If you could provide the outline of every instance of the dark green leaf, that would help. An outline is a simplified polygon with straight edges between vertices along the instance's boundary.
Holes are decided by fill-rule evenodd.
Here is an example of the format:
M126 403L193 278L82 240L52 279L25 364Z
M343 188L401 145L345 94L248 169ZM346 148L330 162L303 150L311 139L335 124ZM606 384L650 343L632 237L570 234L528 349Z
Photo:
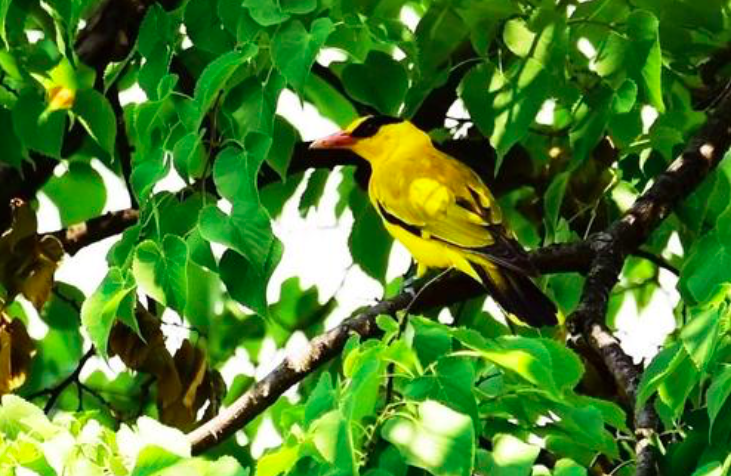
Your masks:
M66 113L62 110L44 114L46 106L40 96L31 91L27 91L20 95L12 111L13 124L15 132L24 147L58 159L60 154L66 119Z
M73 110L78 116L82 124L89 133L110 156L114 156L116 134L117 128L116 117L108 100L100 93L92 89L78 91L74 103Z
M11 112L5 109L0 108L0 161L18 169L22 164L22 162L26 159L27 153L19 138L14 131L12 121Z
M278 173L282 180L286 180L287 171L294 149L295 142L299 140L299 135L296 129L286 120L280 116L275 116L274 127L272 139L272 146L266 158L267 163Z
M397 115L404 98L408 85L408 80L405 68L388 54L378 51L372 51L368 55L364 64L350 64L342 71L342 81L348 94L359 102L373 106L380 112L387 115Z
M67 226L79 223L100 215L105 205L107 197L105 185L100 175L89 163L75 161L70 163L66 172L60 176L53 176L43 188L43 192L57 205L63 226ZM79 196L83 196L84 200L78 200Z

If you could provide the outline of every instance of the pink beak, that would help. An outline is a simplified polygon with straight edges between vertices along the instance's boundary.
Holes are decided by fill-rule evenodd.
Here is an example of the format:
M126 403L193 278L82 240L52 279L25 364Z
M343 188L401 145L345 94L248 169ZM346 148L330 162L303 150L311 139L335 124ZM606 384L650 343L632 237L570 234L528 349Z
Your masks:
M356 143L356 138L352 137L347 131L341 131L312 142L309 147L311 149L329 149L348 148Z

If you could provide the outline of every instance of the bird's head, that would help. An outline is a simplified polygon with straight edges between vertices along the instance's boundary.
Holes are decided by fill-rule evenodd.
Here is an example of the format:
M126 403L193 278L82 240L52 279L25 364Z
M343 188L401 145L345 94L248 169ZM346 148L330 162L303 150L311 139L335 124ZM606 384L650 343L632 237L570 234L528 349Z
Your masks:
M348 149L372 163L389 156L397 151L407 151L421 147L428 146L431 142L429 136L407 120L388 116L366 116L355 120L344 130L323 138L312 143L309 148L320 149Z

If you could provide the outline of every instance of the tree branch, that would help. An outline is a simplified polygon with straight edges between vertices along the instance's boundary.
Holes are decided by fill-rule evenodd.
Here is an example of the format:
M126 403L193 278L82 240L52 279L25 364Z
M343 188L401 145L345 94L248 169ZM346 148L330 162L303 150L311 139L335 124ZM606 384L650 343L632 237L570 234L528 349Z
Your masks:
M74 382L78 383L80 374L87 361L95 354L95 349L92 347L82 356L77 365L70 375L54 386L40 391L26 397L30 400L46 394L50 396L44 407L44 412L49 413L53 408L56 402L66 388Z
M101 216L91 219L86 222L63 229L49 234L60 240L66 253L72 256L84 247L120 233L137 222L139 218L139 212L135 209L126 209L116 212L111 212Z
M637 476L648 476L657 474L656 456L651 442L660 428L659 419L651 403L642 408L635 408L636 394L642 372L623 351L604 323L609 295L618 280L624 261L628 254L635 252L662 220L666 218L681 199L688 196L718 164L731 144L731 95L727 87L705 124L689 143L683 153L670 165L666 171L658 176L650 189L637 199L631 208L622 218L611 225L606 232L600 232L589 238L594 255L577 309L569 318L595 352L601 356L611 374L635 411L634 424L637 440Z

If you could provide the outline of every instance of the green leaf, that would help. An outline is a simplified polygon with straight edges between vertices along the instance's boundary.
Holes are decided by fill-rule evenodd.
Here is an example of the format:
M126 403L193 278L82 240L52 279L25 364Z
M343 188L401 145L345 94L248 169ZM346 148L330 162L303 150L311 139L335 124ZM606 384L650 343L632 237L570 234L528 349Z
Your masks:
M173 163L176 170L183 179L196 178L201 178L205 172L207 155L202 141L198 132L189 132L176 143L173 150Z
M369 53L364 64L347 64L342 73L342 81L347 93L357 101L375 107L380 113L388 115L397 115L405 97L408 86L408 79L405 68L386 53L374 50Z
M725 289L731 281L731 242L728 238L728 228L723 228L731 226L731 206L717 220L715 229L695 242L689 252L681 272L679 287L683 295L690 300L699 303L705 303L710 301L720 292L725 294Z
M264 257L256 257L262 261L253 262L233 250L226 250L219 264L219 270L221 278L231 296L239 302L262 316L268 316L268 311L266 297L267 284L274 270L282 257L282 247L277 239L270 243L270 248Z
M182 314L187 304L188 282L187 278L188 248L185 242L180 237L173 235L166 235L161 247L155 242L151 240L142 241L136 248L132 268L135 280L144 292L160 303L173 308Z
M572 460L564 458L557 461L554 467L554 476L587 476L588 474L587 469Z
M81 321L97 351L103 358L107 359L107 342L113 323L118 316L128 324L135 322L132 329L138 331L134 314L134 298L136 287L134 280L130 271L124 271L113 266L108 272L101 284L84 302L81 311Z
M409 398L421 401L428 400L434 400L448 406L454 410L470 416L474 421L476 425L480 424L475 397L472 391L475 380L475 369L472 363L464 359L452 357L443 357L437 361L431 373L414 379L405 388L404 395Z
M589 157L592 151L604 135L608 123L611 116L611 106L613 95L612 91L606 87L598 87L583 97L581 103L574 112L574 120L569 137L573 153L571 161L572 168L579 166Z
M350 379L348 389L341 398L339 406L344 417L350 422L360 423L364 418L373 416L378 399L380 387L384 376L385 364L379 357L380 349L376 347L363 355L355 366L348 371Z
M491 64L478 65L467 74L460 85L460 95L480 131L490 139L490 143L498 153L496 172L499 168L503 158L514 144L521 140L527 133L548 94L552 78L542 63L531 57L512 65L504 74Z
M624 114L630 112L634 106L636 102L638 90L637 85L632 79L627 78L615 92L612 103L612 111L617 114Z
M418 404L416 417L398 415L386 421L381 432L382 437L396 446L409 464L424 469L437 476L470 475L474 467L475 451L475 434L471 418L434 401L426 401Z
M314 105L320 114L336 123L340 127L344 128L357 118L359 114L348 99L328 82L316 75L310 75L305 85L304 96L306 100Z
M303 91L311 68L320 49L333 29L333 22L328 18L319 18L312 22L311 29L309 33L299 20L292 20L278 30L272 39L272 61L291 85L298 91Z
M27 156L27 152L13 129L13 125L11 112L5 109L0 108L0 161L19 169Z
M382 283L385 281L388 262L393 240L383 226L381 219L360 190L356 190L351 196L351 206L355 219L349 238L348 243L353 260L370 276Z
M66 113L62 110L55 111L48 114L44 114L46 106L40 96L29 90L20 95L13 109L12 114L14 130L24 147L55 158L59 158L61 149L66 120Z
M314 421L326 413L335 409L337 404L336 395L333 385L330 373L323 372L320 377L317 384L306 402L303 424L307 427Z
M493 448L492 452L488 453L487 464L481 468L481 472L493 476L506 476L529 475L541 449L536 446L528 444L512 435L506 434L498 434L492 440L492 444Z
M216 7L220 2L216 1L202 0L191 0L187 2L185 9L185 21L186 31L191 41L197 48L217 54L219 54L229 51L234 48L235 44L234 36L228 30L223 27L223 22Z
M279 0L279 4L283 11L294 14L300 15L304 15L312 12L316 10L318 4L318 0Z
M258 461L256 467L256 476L277 476L280 474L288 472L295 464L299 458L300 446L284 446L262 456Z
M731 394L731 364L722 364L720 370L714 373L713 379L706 393L707 409L710 422L710 431L712 432L713 425L721 410Z
M115 114L108 100L100 93L93 89L85 89L77 92L76 98L73 107L74 114L76 113L84 127L94 139L110 156L114 156L117 126Z
M524 20L520 19L512 19L505 23L503 34L503 39L507 47L516 55L520 57L526 57L530 54L536 34L530 30Z
M0 430L5 438L10 439L17 439L21 433L32 432L42 438L48 438L52 435L58 432L58 428L52 424L41 408L29 402L18 396L11 394L2 395L2 403L0 406Z
M286 82L282 76L274 71L264 85L255 77L250 77L229 94L226 100L227 107L234 109L232 115L238 127L237 136L244 136L250 132L258 132L268 135L272 134L278 97Z
M283 22L290 18L289 14L283 12L274 0L244 0L243 5L248 8L252 19L262 26L266 27L278 24Z
M553 379L557 386L559 391L567 392L575 388L579 383L584 372L584 367L579 357L572 351L565 346L552 339L540 338L539 341L548 351L550 355L550 361Z
M721 336L720 329L725 309L725 306L719 307L714 306L706 309L700 308L692 308L690 312L690 319L680 332L680 338L688 354L695 365L698 371L705 372L713 361L713 358Z
M275 117L272 141L272 146L267 156L266 161L279 175L283 181L286 180L288 167L291 160L294 149L295 142L299 141L299 134L295 128L285 119L278 115Z
M83 222L89 219L100 215L104 208L107 199L105 183L99 173L86 162L73 161L69 163L67 171L62 176L53 176L44 186L42 190L57 205L63 226L67 226ZM84 200L78 200L81 195Z
M547 237L554 238L556 230L558 226L561 208L570 176L569 172L564 172L558 174L554 177L544 195L544 200L546 231Z
M138 453L131 476L151 476L161 474L164 469L169 468L182 460L182 456L171 453L158 446L147 446Z
M223 91L227 82L238 68L256 54L258 50L257 47L251 44L246 44L242 50L231 51L219 57L206 66L196 84L194 96L200 114L199 118L199 122L211 107L219 94Z
M137 49L144 58L150 58L155 55L158 43L165 42L169 35L172 27L171 19L167 12L158 4L151 4L140 25L137 40Z
M233 203L233 213L229 216L212 205L206 207L200 212L199 225L202 237L208 240L226 245L238 254L228 253L227 259L220 266L223 280L236 299L262 314L266 314L266 285L271 274L281 258L282 249L280 243L272 233L269 217L259 202L256 186L256 177L263 158L257 155L254 148L250 148L249 153L244 153L230 147L220 153L214 165L214 181L221 195ZM246 140L247 145L253 145L252 141Z
M314 445L319 454L324 460L338 468L338 470L346 474L356 474L356 457L352 443L348 423L344 416L337 410L327 413L312 423L309 431Z
M553 376L551 353L542 342L535 339L513 336L507 336L483 341L475 339L473 335L458 330L455 335L467 346L479 352L484 358L497 366L550 393L555 394L557 389Z
M5 25L7 14L11 4L11 0L0 0L0 36L5 44L7 48L9 45L8 40L6 34Z
M662 53L659 38L659 21L652 13L641 10L635 10L627 17L627 34L631 43L628 49L628 55L633 67L637 72L635 79L642 87L643 91L651 105L662 113L665 109L662 96Z

